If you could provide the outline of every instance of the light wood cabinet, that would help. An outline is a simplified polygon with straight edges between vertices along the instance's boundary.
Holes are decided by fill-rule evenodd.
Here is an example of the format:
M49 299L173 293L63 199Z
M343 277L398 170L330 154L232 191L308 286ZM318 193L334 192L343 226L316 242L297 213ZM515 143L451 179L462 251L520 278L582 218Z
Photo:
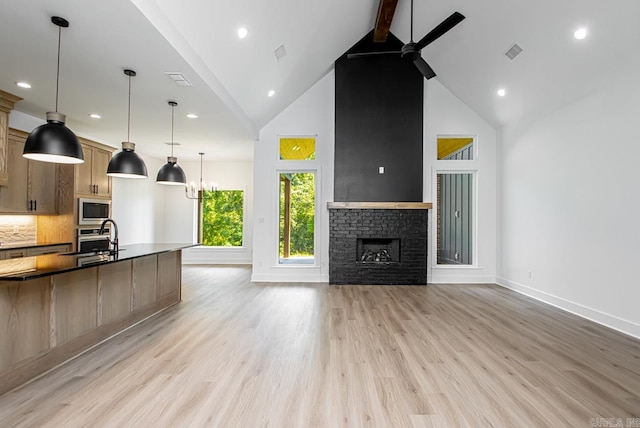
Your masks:
M27 249L25 248L21 248L17 249L13 249L0 251L0 259L5 260L20 258L26 257L27 255Z
M182 251L171 251L166 253L152 254L140 257L25 281L0 281L0 320L11 320L0 328L0 395L10 390L142 320L180 301L181 274L177 267L181 266Z
M32 247L19 248L0 250L0 260L14 259L19 258L36 256L68 252L72 251L72 244L54 244L52 245L43 245Z
M26 251L28 257L35 256L61 253L73 251L71 244L57 244L55 245L50 245L42 246L27 248Z
M22 98L0 90L0 186L5 186L9 183L8 164L8 117L16 102L22 100Z
M85 160L84 164L76 164L74 190L76 195L81 196L85 196L111 198L111 179L106 174L109 162L111 158L111 151L82 142L82 147Z
M6 187L0 187L0 212L7 213L46 214L57 214L56 194L57 186L57 164L28 160L22 156L25 142L28 134L20 131L10 130L8 138L7 160L8 164L7 168L9 179Z

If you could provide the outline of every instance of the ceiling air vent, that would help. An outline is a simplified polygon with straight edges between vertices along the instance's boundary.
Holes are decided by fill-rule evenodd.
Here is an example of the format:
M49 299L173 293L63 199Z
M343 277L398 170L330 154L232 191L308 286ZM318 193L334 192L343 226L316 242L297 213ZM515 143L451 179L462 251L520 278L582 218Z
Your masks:
M512 60L518 55L522 52L522 48L518 45L514 43L505 53L506 56L511 60Z
M282 44L276 48L274 52L277 60L279 62L285 58L286 56L286 52L284 44Z
M165 72L165 74L171 78L178 86L189 87L193 86L192 85L181 72Z
M171 146L177 146L182 145L178 142L165 142L164 144Z

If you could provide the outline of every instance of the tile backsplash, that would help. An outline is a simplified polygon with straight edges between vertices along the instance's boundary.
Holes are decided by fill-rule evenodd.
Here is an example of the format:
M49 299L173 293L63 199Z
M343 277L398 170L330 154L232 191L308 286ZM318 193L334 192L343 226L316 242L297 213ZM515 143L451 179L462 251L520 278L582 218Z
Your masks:
M28 216L0 215L0 249L3 246L13 244L24 244L35 243L37 240L37 220L36 216Z

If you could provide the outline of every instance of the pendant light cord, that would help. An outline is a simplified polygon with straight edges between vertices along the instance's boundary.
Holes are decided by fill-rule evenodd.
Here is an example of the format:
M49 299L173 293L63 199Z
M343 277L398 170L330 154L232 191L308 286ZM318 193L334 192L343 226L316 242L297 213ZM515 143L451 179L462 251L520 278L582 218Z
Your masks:
M131 99L131 75L129 75L129 80L128 99L128 119L127 138L127 142L130 142L130 125L131 119L130 121Z
M61 34L61 29L63 28L59 26L59 38L58 43L57 60L57 64L56 85L56 96L55 111L58 112L58 98L59 86L60 56Z
M174 115L175 105L172 104L172 111L171 130L171 156L174 157L174 150L173 152L174 146Z

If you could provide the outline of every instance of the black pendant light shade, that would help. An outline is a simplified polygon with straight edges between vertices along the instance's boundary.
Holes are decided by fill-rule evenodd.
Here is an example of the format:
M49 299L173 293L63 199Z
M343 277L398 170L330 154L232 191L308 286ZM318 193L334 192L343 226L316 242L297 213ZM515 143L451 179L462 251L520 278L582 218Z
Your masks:
M171 127L172 131L171 140L171 155L167 159L167 163L161 167L158 173L156 181L157 183L167 185L179 185L186 186L186 176L182 168L177 163L177 158L173 156L173 150L174 144L173 140L174 122L174 110L177 105L176 101L169 101L168 103L172 109L172 123Z
M135 143L126 142L122 142L122 151L113 156L108 165L107 174L112 177L129 178L147 178L148 175L146 165L140 156L134 151L135 147Z
M161 167L158 173L156 181L160 184L171 185L179 185L183 186L186 185L186 177L184 172L181 167L177 163L177 158L172 156L167 158L167 163Z
M70 129L65 126L66 115L57 112L58 104L59 71L60 59L60 47L61 29L69 26L69 22L62 18L53 16L50 21L59 27L58 54L56 85L56 112L46 112L46 117L47 123L34 129L27 139L25 145L23 152L24 157L30 159L47 162L72 164L84 162L82 148L76 136Z
M107 171L107 175L112 177L127 178L147 178L148 175L146 166L143 160L139 155L135 153L135 144L130 142L130 126L131 86L131 77L136 76L135 70L124 70L124 74L129 77L129 90L128 113L128 129L127 142L122 142L122 151L113 156L109 163Z
M47 162L72 164L79 163L83 163L84 160L82 148L76 136L70 129L65 126L65 115L57 112L47 112L47 123L35 128L27 138L23 152L23 156L29 159Z

